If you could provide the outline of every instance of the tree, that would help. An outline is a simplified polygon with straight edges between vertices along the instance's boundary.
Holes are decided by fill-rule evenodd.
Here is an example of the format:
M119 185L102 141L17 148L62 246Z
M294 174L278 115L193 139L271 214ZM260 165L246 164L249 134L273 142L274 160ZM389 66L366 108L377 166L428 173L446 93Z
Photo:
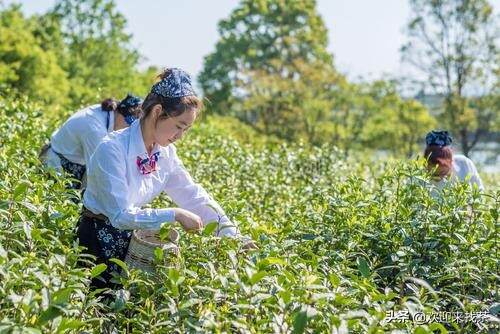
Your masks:
M150 68L141 73L137 68L140 57L136 49L131 44L131 36L125 33L125 19L116 9L113 1L103 0L59 0L53 9L42 15L24 16L19 5L3 7L0 13L0 86L16 94L25 95L35 100L51 105L50 110L55 110L54 106L73 109L85 104L98 102L102 97L109 96L122 97L129 91L139 95L146 94L154 80L155 68Z
M139 94L145 94L155 78L144 79L144 73L140 73L137 69L140 58L138 51L132 46L132 35L125 33L126 21L124 16L117 11L114 1L110 0L59 0L51 11L46 15L47 21L54 20L60 25L67 52L64 62L68 77L72 84L70 95L74 107L84 104L94 102L103 95L120 97L129 91ZM145 81L150 83L144 85ZM150 70L147 75L151 74Z
M289 1L275 0L242 0L240 4L231 14L229 18L219 23L219 33L221 37L216 46L215 52L205 57L204 68L199 77L199 81L205 95L211 102L211 107L218 112L229 112L240 93L236 90L237 82L249 82L245 75L255 76L257 72L261 75L276 76L289 79L299 79L302 74L296 65L302 62L332 66L332 57L327 51L327 31L323 21L316 10L316 2L312 0L293 0Z
M67 94L69 90L69 85L66 72L59 64L57 50L45 44L43 39L37 34L38 23L36 18L25 18L18 5L14 5L0 11L0 84L6 88L13 90L14 94L24 95L48 104L61 103L65 103Z
M435 127L437 121L430 114L427 108L417 101L413 99L399 101L397 104L397 113L399 122L396 126L395 130L397 137L395 142L401 144L394 147L394 151L404 154L409 157L414 155L422 145L424 141L425 135L429 130Z
M360 150L366 149L387 150L393 154L411 156L420 146L426 132L435 125L435 121L426 108L415 100L405 100L397 93L396 82L380 80L375 82L354 84L346 82L341 83L336 92L334 110L332 120L334 127L332 139L334 144L342 148L346 157L352 149Z
M340 76L332 70L330 71L321 63L312 64L301 60L293 60L294 66L301 72L300 76L288 78L275 73L270 73L264 70L255 70L243 74L244 80L235 81L235 87L239 93L238 97L234 99L233 110L240 118L266 134L272 134L291 141L302 139L312 144L319 144L328 140L324 125L330 118L333 106L332 89L336 84ZM276 59L273 63L277 64L283 60Z
M424 75L426 81L434 93L445 95L441 118L443 122L458 138L463 152L467 156L483 134L487 132L492 122L490 113L484 109L477 108L473 111L470 107L470 97L490 94L491 84L495 77L495 71L498 71L499 57L497 46L498 38L498 18L494 16L491 5L485 0L410 0L411 10L413 16L408 25L408 32L409 42L402 47L403 59L411 64ZM482 88L482 92L477 92L478 88Z
M369 86L366 84L353 84L343 80L334 92L334 106L331 119L334 125L332 137L332 142L336 145L343 149L346 158L352 149L360 149L364 147L361 141L361 137L366 124L377 109L375 105L375 101L369 96L368 92Z

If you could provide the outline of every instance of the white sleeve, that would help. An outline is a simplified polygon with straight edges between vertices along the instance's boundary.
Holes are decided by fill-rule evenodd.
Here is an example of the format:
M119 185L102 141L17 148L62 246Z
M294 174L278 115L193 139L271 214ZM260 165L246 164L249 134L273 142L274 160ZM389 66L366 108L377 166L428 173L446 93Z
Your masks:
M44 156L44 160L43 162L46 167L55 169L57 173L62 173L63 170L59 156L55 153L51 147L49 147L46 152Z
M468 174L470 178L469 183L472 187L475 183L476 184L479 190L483 191L485 189L484 188L483 184L476 167L472 160L468 159L467 160Z
M219 222L219 226L216 230L217 236L223 236L236 237L240 235L237 226L228 219L223 210L219 205L205 190L201 185L195 183L184 167L181 161L177 156L175 147L173 145L172 156L170 157L172 165L172 172L167 181L164 191L178 205L182 208L192 212L200 216L205 225L211 222Z
M117 228L126 230L137 229L150 229L154 230L159 229L162 223L174 221L175 215L173 209L143 209L133 206L126 207L127 199L127 195L131 190L129 189L126 177L126 155L120 148L115 146L112 142L104 141L97 148L90 161L89 168L89 174L87 180L88 184L86 193L91 192L87 195L93 199L89 201L89 206L86 205L87 198L84 199L84 204L88 207L97 207L99 212L94 212L103 214L109 219L111 224Z

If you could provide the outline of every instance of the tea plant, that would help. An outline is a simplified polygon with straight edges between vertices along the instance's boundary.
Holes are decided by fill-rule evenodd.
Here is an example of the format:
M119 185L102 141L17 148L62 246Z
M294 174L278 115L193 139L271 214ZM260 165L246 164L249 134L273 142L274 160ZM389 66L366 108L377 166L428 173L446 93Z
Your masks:
M419 333L446 332L494 332L499 323L492 320L481 324L432 321L423 325L412 321L387 322L387 312L406 311L410 314L438 312L498 312L498 183L489 184L484 195L459 184L446 190L437 198L426 184L427 178L421 165L414 161L371 162L360 159L345 160L334 148L259 142L258 148L225 136L207 124L199 123L187 139L178 145L178 152L192 174L218 201L243 232L257 241L260 250L245 253L235 240L215 238L208 233L192 234L181 233L179 257L167 257L160 262L156 276L130 269L118 261L124 272L117 278L124 286L110 298L88 288L91 277L98 274L103 266L79 267L77 261L93 261L83 256L76 243L74 230L80 209L72 200L78 193L65 189L68 180L42 169L37 157L38 150L57 124L44 116L44 110L27 101L0 100L0 323L0 333L118 332L169 333L202 332L231 333L383 333L397 330ZM165 207L169 203L162 197L152 205Z

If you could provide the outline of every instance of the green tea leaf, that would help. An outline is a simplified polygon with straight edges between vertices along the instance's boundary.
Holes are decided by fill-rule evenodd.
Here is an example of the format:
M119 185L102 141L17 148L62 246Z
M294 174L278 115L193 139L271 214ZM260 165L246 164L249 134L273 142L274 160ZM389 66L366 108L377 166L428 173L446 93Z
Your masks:
M57 291L52 294L52 303L55 304L64 304L68 302L72 291L70 288L66 288Z
M254 273L250 279L251 284L253 285L260 281L261 280L268 275L268 272L264 271L261 271Z
M292 333L295 334L300 334L304 333L307 323L308 319L306 311L301 311L297 312L294 318L293 325L293 329Z
M261 261L264 266L271 265L275 264L284 266L286 265L286 261L280 258L274 257L268 257Z
M91 277L94 278L98 276L102 273L107 269L107 265L103 263L96 265L91 271Z
M370 270L369 266L367 262L364 258L360 257L358 257L357 260L358 269L360 273L361 273L363 277L368 278L370 275Z
M113 262L115 263L126 272L128 272L128 267L126 263L119 259L115 258L112 258L108 261Z
M25 181L21 181L16 187L13 192L14 200L18 200L25 195L25 194L27 190L30 185L31 184Z
M201 303L203 301L200 299L196 298L192 298L182 303L179 307L179 309L185 309L197 304Z
M84 326L86 324L83 321L76 319L63 318L60 323L58 328L57 329L57 333L62 333L67 330L70 329L78 329Z
M49 308L41 313L39 318L38 319L37 323L40 325L42 325L54 319L62 314L61 310L59 308L52 306L49 307Z
M218 225L218 222L211 222L206 225L205 226L203 231L203 235L208 236L213 234L213 233L216 229Z
M162 248L156 247L154 250L154 255L156 260L160 261L163 260L164 256L164 253Z

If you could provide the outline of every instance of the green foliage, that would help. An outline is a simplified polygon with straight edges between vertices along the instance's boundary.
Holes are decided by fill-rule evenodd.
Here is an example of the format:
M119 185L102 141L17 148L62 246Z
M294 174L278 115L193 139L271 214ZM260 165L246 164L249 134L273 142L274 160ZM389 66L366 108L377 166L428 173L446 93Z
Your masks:
M381 81L376 81L367 86L366 97L361 94L360 99L365 99L363 107L369 110L359 120L361 124L364 122L362 129L360 129L360 142L367 147L374 149L381 149L389 151L395 155L411 156L415 154L421 146L422 139L429 130L435 127L436 123L435 119L431 116L426 108L418 102L412 99L403 100L397 92L394 84L389 82Z
M492 324L384 322L386 312L486 311L498 304L498 176L486 178L488 192L482 195L462 184L443 190L443 196L434 198L422 165L417 161L374 161L345 154L363 148L382 148L397 154L411 155L416 149L416 143L434 122L425 109L413 100L402 100L390 82L352 84L336 72L326 51L326 31L312 1L245 1L220 25L221 39L214 54L207 57L201 83L215 110L229 110L252 127L230 116L206 116L177 148L189 172L219 201L231 218L258 243L260 250L245 254L235 240L212 237L213 224L199 234L180 233L180 257L167 256L159 248L155 253L158 270L155 276L127 268L123 261L113 260L124 272L115 278L124 285L107 299L88 289L89 281L106 268L83 255L77 246L74 231L80 209L72 200L80 194L65 188L69 181L42 169L36 155L61 119L49 111L89 103L108 95L122 95L126 89L143 95L150 86L155 67L141 73L135 69L140 58L124 30L126 22L111 0L60 0L48 14L26 18L15 5L0 12L0 254L0 333L83 332L159 332L276 333L412 331L422 333L454 331L481 332ZM495 111L495 96L471 101L455 100L468 106L467 119L478 110ZM167 207L170 203L162 196L152 206ZM90 264L88 268L78 267L78 261ZM317 146L300 144L302 140Z
M14 89L20 94L46 103L65 102L69 89L69 84L66 73L60 65L57 52L45 44L44 38L37 33L37 18L25 18L18 6L13 5L0 12L0 86Z
M497 243L499 193L491 190L482 196L463 185L447 189L442 198L433 198L425 185L427 178L418 162L387 161L383 163L342 158L342 153L331 147L292 146L284 143L243 146L212 125L217 119L198 124L178 146L178 151L194 178L202 183L246 233L259 243L260 250L244 254L235 240L217 238L206 233L188 234L181 231L179 258L158 256L158 274L153 276L134 270L125 270L120 280L125 286L106 300L88 291L88 281L104 267L98 265L85 269L77 267L77 259L84 260L74 242L74 228L80 210L71 200L75 193L64 188L66 181L53 174L44 174L37 159L37 150L54 128L54 122L42 116L46 110L24 100L0 99L0 242L0 332L105 332L114 328L120 332L213 332L264 333L357 332L383 333L396 330L431 334L436 327L451 331L480 332L486 330L471 323L441 325L436 320L428 324L383 322L387 311L456 311L465 312L487 310L497 301L498 266ZM166 203L160 200L156 204L164 207ZM489 189L498 189L497 183Z
M293 66L299 70L291 75L277 73L271 74L261 70L251 71L245 80L237 81L236 86L243 96L235 100L233 110L239 118L252 125L260 132L271 135L290 141L295 141L302 139L309 143L318 144L328 141L327 134L321 131L321 125L330 119L333 102L331 91L333 87L340 78L331 68L319 63L309 64L301 60L293 60ZM278 64L282 60L276 60L272 63Z
M261 71L267 74L290 78L295 75L301 75L300 69L295 66L294 61L301 61L312 64L320 63L331 67L332 57L326 50L327 44L327 30L316 9L316 1L312 0L302 1L295 1L263 0L259 1L242 0L238 6L231 14L229 18L221 21L219 25L220 39L216 45L216 51L205 58L204 68L199 77L200 83L206 97L210 100L215 111L230 110L236 95L237 81L243 79L247 72Z
M486 0L410 0L412 15L407 27L408 41L402 48L403 58L424 76L424 91L443 96L440 120L446 127L453 130L459 140L462 151L467 155L482 136L499 121L492 113L499 108L471 102L473 96L480 96L498 100L498 81L500 53L498 49L498 40L500 36L498 32L499 15L494 15L492 5Z
M228 136L237 140L242 146L250 146L255 148L259 147L261 148L269 145L282 143L283 141L276 137L258 131L253 127L231 116L222 116L219 114L212 114L202 113L201 119L197 122L205 124L215 133L218 132L223 133Z
M19 7L13 5L0 10L0 86L8 89L20 96L27 96L33 99L59 108L74 109L86 104L94 103L102 98L112 96L120 98L130 91L140 95L145 95L153 82L157 69L151 68L143 72L136 70L141 57L138 52L132 45L130 35L125 33L126 21L122 14L118 13L113 1L102 0L75 1L71 0L59 0L51 10L44 14L25 18Z
M373 149L384 150L396 156L410 156L417 152L421 141L427 131L435 125L435 121L426 109L419 103L411 99L407 100L402 99L396 90L396 84L389 81L377 81L370 83L351 84L344 81L334 92L334 111L331 120L331 133L332 142L344 151L346 155L352 151L361 151L367 149Z
M0 279L2 283L0 289L0 332L32 332L40 333L42 328L49 332L55 332L82 327L84 324L77 315L83 312L90 297L86 296L88 280L90 272L77 267L76 263L80 253L73 243L74 237L73 230L78 212L78 208L71 200L76 194L65 189L67 181L59 179L56 175L44 175L37 157L40 146L50 132L41 109L24 99L16 101L0 98L0 105L0 218L2 229L0 236Z
M131 45L132 35L125 33L126 20L122 14L117 11L113 0L89 0L85 1L73 0L59 0L51 11L47 15L55 21L61 28L63 37L68 51L65 68L72 83L72 88L70 95L76 106L82 104L95 102L97 92L101 97L110 96L122 97L124 92L131 91L136 94L145 95L153 82L154 76L151 76L151 70L144 74L150 77L145 81L136 69L140 59L139 52Z
M413 155L421 138L435 123L424 107L413 100L405 101L397 93L393 82L378 81L373 83L352 84L336 71L332 62L332 57L326 50L326 28L317 13L315 1L267 1L242 1L226 20L222 20L219 25L220 39L216 46L215 52L206 57L204 69L199 78L204 92L210 103L210 109L234 116L251 125L260 133L275 136L283 140L296 142L301 141L314 145L329 144L339 146L347 156L351 150L371 148L387 150L395 155Z

